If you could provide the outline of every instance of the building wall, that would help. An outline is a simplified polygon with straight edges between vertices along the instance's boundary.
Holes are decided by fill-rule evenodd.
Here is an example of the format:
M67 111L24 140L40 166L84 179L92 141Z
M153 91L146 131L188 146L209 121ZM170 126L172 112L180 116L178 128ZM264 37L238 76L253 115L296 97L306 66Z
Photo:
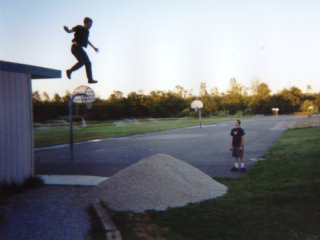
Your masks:
M28 177L33 175L34 171L33 146L33 137L32 104L31 74L0 71L0 183L5 183L9 184L14 183L21 183Z

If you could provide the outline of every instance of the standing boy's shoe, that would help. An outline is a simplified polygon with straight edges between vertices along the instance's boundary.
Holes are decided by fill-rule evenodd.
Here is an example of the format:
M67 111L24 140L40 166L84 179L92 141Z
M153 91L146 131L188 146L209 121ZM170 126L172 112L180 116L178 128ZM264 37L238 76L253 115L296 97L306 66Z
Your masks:
M239 169L234 166L235 167L232 167L230 171L235 172L239 170Z
M88 80L88 83L91 84L97 83L99 81L93 80Z
M66 74L68 79L71 79L71 72L72 74L71 70L66 70Z

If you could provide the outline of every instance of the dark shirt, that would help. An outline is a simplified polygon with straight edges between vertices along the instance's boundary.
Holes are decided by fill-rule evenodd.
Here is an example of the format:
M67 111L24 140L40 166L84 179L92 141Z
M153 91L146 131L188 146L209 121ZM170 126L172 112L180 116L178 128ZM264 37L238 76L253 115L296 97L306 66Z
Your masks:
M72 41L73 42L75 42L79 44L79 46L83 47L87 47L88 43L89 35L89 30L83 26L79 25L73 28L74 33L75 31L74 38Z
M243 129L241 128L233 128L231 131L232 141L232 146L236 147L240 147L241 143L241 137L245 135L245 133Z

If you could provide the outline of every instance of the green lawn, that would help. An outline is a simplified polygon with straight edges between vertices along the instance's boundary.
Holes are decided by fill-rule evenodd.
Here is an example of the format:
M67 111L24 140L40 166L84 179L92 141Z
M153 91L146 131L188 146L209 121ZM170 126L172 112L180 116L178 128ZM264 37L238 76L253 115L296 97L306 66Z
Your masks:
M98 123L88 123L86 128L81 128L78 123L74 125L74 142L114 137L119 137L144 133L147 132L159 131L171 129L180 128L199 125L199 120L192 118L178 118L176 119L145 119L127 120ZM34 128L34 141L35 147L41 147L69 143L69 126L49 127L45 127L40 127ZM202 118L202 124L211 124L219 122L232 120L236 117L230 117L226 118Z
M299 240L303 239L310 240L320 240L320 128L307 128L286 131L282 136L264 156L265 160L257 162L242 179L216 179L229 187L228 193L220 198L169 210L164 212L148 212L144 214L122 213L114 213L114 219L125 240L139 239L224 240ZM164 238L151 238L160 236Z

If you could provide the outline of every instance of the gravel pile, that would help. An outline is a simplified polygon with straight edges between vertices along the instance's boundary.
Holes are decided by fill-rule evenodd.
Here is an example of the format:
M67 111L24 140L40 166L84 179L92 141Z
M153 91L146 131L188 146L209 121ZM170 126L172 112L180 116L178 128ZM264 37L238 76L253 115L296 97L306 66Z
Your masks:
M176 207L183 206L189 203L193 203L218 197L227 193L227 187L219 183L201 171L182 161L165 154L158 154L144 159L119 172L93 189L92 193L95 197L105 201L110 208L114 210L123 211L143 212L146 210L165 210L169 207Z

